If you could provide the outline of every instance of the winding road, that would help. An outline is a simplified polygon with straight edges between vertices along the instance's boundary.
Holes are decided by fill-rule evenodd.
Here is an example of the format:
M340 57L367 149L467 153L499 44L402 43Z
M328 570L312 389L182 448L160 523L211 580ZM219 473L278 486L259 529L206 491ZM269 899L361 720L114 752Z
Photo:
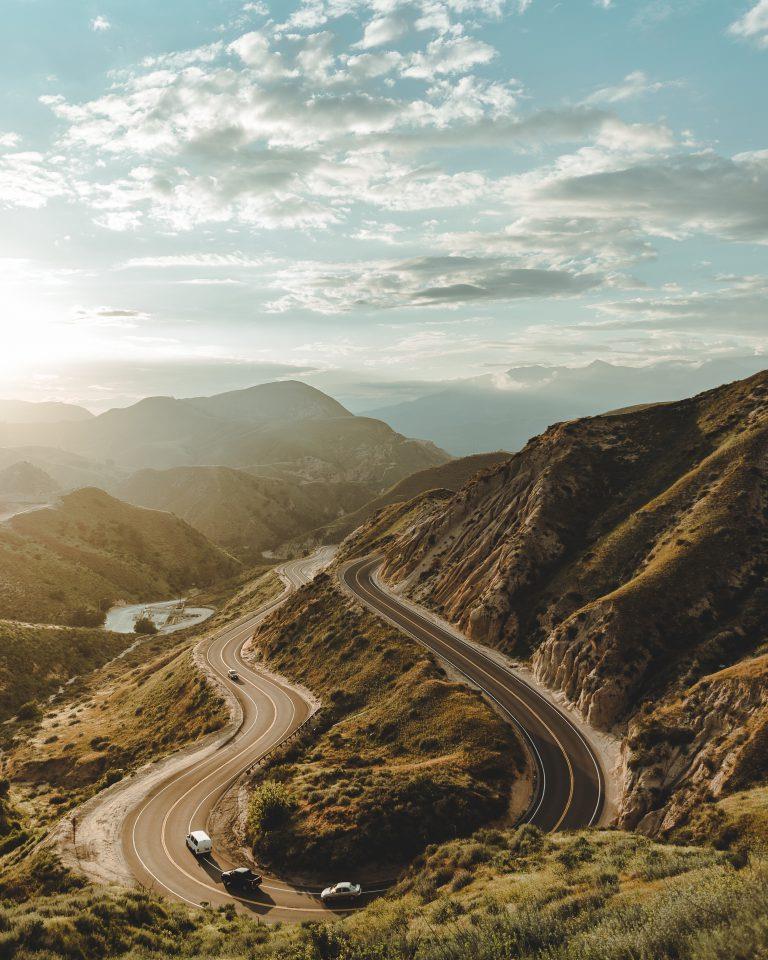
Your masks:
M519 730L528 747L536 774L536 785L528 810L522 819L548 831L574 829L595 825L600 818L605 798L604 776L594 750L573 722L549 700L490 656L382 589L375 580L375 572L382 560L375 557L358 560L343 568L341 575L346 588L372 610L450 664L494 701L503 713Z
M220 880L221 871L244 865L244 861L233 862L221 854L214 840L214 854L196 859L185 846L185 836L193 829L207 829L214 807L245 771L310 717L312 706L298 691L270 675L250 666L241 655L242 648L252 635L255 627L295 589L311 580L318 568L317 556L288 563L281 569L285 587L282 594L262 607L254 616L219 633L197 652L205 659L207 671L214 675L234 693L242 710L242 722L236 735L201 762L188 765L162 781L128 814L122 829L123 854L131 872L139 883L165 896L194 905L206 902L214 906L236 903L240 909L276 920L297 921L341 912L324 907L318 898L319 891L299 888L268 877L255 897L236 896L226 891ZM237 669L241 680L234 682L227 677L229 668Z
M303 724L312 713L312 704L298 690L244 661L241 650L258 624L295 589L310 580L331 554L319 555L289 563L282 568L285 591L246 620L230 626L198 648L208 670L234 693L242 711L242 721L236 734L207 755L168 773L126 814L121 833L122 853L131 873L139 883L163 895L194 905L206 902L214 906L235 902L238 908L272 920L297 921L346 912L325 907L318 899L319 890L300 888L267 876L254 898L234 896L222 888L220 871L244 864L231 862L218 848L214 831L214 855L198 860L185 848L185 837L192 829L207 829L216 805L247 769ZM583 735L557 707L493 659L378 586L373 575L381 560L369 557L345 565L338 574L344 586L362 603L449 663L485 692L517 727L528 745L537 775L531 805L523 819L546 830L569 829L592 825L599 820L604 796L604 782L599 763ZM231 668L238 670L240 682L230 681L226 673ZM331 881L351 878L329 877Z

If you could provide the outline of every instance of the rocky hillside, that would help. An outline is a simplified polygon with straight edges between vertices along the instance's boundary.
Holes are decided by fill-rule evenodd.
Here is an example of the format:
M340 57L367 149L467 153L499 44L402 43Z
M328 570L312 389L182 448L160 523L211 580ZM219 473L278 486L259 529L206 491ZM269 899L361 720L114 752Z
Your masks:
M768 589L765 584L768 567L768 372L687 400L555 425L504 463L478 475L453 496L435 493L381 512L344 543L343 554L383 549L386 578L455 623L474 639L530 658L541 682L564 692L595 726L625 733L625 772L619 824L647 832L711 838L718 832L699 823L708 805L765 782L768 721ZM705 821L725 817L725 806L713 813Z
M116 599L137 600L161 599L232 575L241 567L237 561L183 521L166 513L146 510L120 502L100 490L84 488L66 496L54 506L18 516L0 528L0 617L29 622L67 623L78 622L77 614L103 607Z
M596 726L607 727L629 716L643 699L661 695L704 674L708 650L717 644L723 666L738 661L762 641L768 601L764 585L766 567L766 445L768 441L768 373L681 402L556 425L502 465L485 472L397 536L388 548L385 575L465 629L471 637L515 652L535 652L534 663L539 679L566 692Z
M292 538L356 508L370 496L370 488L363 484L339 482L306 482L253 475L230 467L192 466L159 471L151 470L138 471L115 490L121 498L138 505L169 511L180 517L215 542L241 557L256 558L264 551L273 550Z
M712 801L763 782L768 774L768 654L764 654L707 676L679 696L654 708L649 705L631 724L627 744L625 791L619 818L622 826L648 833L674 833L692 819L694 826Z

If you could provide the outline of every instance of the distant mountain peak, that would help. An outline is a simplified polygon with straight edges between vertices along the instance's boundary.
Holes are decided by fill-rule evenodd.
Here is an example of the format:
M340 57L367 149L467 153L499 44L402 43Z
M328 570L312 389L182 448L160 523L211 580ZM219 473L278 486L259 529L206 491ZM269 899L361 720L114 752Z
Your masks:
M240 421L284 420L291 421L318 419L334 419L353 415L337 401L318 389L299 380L282 380L252 386L207 397L188 398L183 403L213 415L228 419Z

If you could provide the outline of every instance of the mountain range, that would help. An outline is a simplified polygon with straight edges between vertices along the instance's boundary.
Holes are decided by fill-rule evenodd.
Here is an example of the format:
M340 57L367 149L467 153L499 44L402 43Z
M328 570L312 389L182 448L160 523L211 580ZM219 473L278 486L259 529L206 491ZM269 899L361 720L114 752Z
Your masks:
M341 479L370 483L380 490L416 470L447 461L448 456L430 443L405 439L381 421L353 416L334 400L314 388L296 381L283 381L214 396L185 399L152 396L126 408L112 409L92 418L52 422L0 423L0 447L50 447L131 471L146 468L160 469L197 464L217 464L306 479Z
M495 374L448 382L413 400L368 411L369 415L381 419L408 436L427 437L452 454L458 456L493 450L516 450L553 423L636 405L681 399L726 382L754 374L765 366L765 357L753 356L710 360L700 364L660 363L645 367L620 366L597 360L583 367L548 366L544 365L517 367Z

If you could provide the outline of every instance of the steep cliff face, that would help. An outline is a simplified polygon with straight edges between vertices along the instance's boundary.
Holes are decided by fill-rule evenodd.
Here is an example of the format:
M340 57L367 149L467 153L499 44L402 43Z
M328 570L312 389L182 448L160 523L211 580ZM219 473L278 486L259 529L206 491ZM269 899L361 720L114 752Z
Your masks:
M672 702L644 711L630 726L626 747L625 790L619 814L619 825L651 834L671 832L684 825L706 804L736 790L741 790L764 780L768 771L768 655L764 655L706 677Z
M465 630L474 639L523 654L533 651L535 673L548 685L564 690L596 726L606 727L630 717L644 698L666 696L695 682L715 666L735 663L758 646L768 611L768 594L762 587L768 567L766 451L768 447L768 373L681 402L556 425L501 466L482 473L448 500L436 501L401 528L386 548L385 576Z

